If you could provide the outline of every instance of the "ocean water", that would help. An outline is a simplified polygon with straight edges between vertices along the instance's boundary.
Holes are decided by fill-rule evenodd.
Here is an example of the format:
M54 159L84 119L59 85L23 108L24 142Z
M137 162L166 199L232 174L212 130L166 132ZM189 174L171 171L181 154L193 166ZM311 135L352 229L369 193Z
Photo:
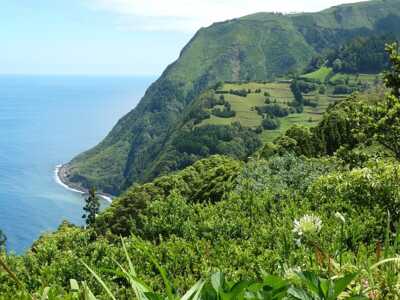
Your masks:
M56 229L63 219L78 224L82 224L83 195L67 190L56 182L54 170L57 165L67 162L77 154L97 144L110 130L119 118L135 107L147 88L154 78L146 77L34 76L0 76L0 229L7 235L7 250L22 254L42 233Z

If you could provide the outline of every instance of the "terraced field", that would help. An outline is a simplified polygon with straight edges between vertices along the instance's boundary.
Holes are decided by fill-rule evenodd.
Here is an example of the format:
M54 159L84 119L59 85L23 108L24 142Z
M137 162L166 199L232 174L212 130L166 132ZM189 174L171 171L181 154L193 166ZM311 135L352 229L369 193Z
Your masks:
M234 122L238 122L243 126L255 129L261 127L263 117L257 112L256 107L261 107L266 105L266 98L270 98L270 102L285 105L290 104L294 99L290 86L290 81L286 80L271 82L225 83L216 93L216 97L224 96L225 101L230 103L232 111L235 111L236 115L230 118L218 117L212 114L212 109L206 109L212 116L198 124L199 127L206 124L221 125L229 125ZM312 100L318 104L315 107L305 106L303 113L294 113L290 114L286 117L280 118L280 128L273 130L266 130L262 129L261 136L264 142L272 141L294 124L310 127L316 125L330 104L343 99L349 96L349 94L333 95L334 85L329 83L324 85L325 93L321 94L318 89L314 92L303 95L305 100ZM376 81L376 75L356 75L335 74L330 80L349 80L346 82L356 82L361 81L373 87ZM316 75L326 76L328 70L323 70ZM245 91L247 96L236 95L241 91ZM213 108L218 108L223 109L224 105L218 105Z

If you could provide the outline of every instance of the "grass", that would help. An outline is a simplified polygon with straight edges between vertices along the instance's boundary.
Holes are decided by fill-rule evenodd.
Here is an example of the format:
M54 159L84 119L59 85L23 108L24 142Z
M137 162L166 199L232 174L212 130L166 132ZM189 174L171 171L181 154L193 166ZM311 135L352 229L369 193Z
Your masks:
M255 109L256 106L264 106L266 98L264 94L266 92L271 96L271 100L281 104L287 104L293 101L293 95L290 89L290 84L287 82L270 82L266 83L254 82L246 83L225 83L220 91L241 90L251 90L251 93L245 97L229 94L224 94L225 100L229 102L236 113L236 116L231 118L223 118L212 115L209 119L203 121L199 126L208 124L213 125L229 125L234 122L240 122L242 126L253 128L261 127L262 118ZM268 142L272 141L282 133L295 124L309 127L313 126L321 119L323 114L330 103L338 100L328 95L320 95L316 93L312 93L304 96L313 100L318 99L319 105L315 108L305 106L303 113L297 114L292 114L287 117L280 119L281 123L281 127L276 130L264 130L261 134L261 138L264 142ZM255 94L255 90L261 90L261 92ZM222 108L222 106L217 106L217 108Z
M359 81L366 83L372 86L375 82L377 78L381 81L382 79L382 75L380 74L361 74L355 75L357 74L352 74L336 73L330 80L331 83L335 83L333 82L340 80L344 81L349 80L349 84L355 84Z
M324 66L319 69L313 72L306 74L302 76L304 78L316 80L319 80L320 82L324 82L327 77L331 74L332 70L333 69L325 66Z
M232 106L232 110L236 111L236 116L232 118L222 118L212 115L210 119L204 121L202 124L228 125L236 121L240 122L243 126L250 127L257 127L261 124L262 118L256 111L254 107L264 105L265 97L258 94L250 94L246 97L241 97L234 95L226 95L225 98Z
M256 128L261 126L262 118L256 111L255 107L265 105L265 92L269 94L271 100L281 104L287 104L293 101L293 95L290 88L290 83L283 80L275 82L253 82L231 83L225 83L220 90L225 92L242 90L252 91L245 97L229 94L224 95L226 101L231 104L232 110L236 112L236 116L231 118L223 118L212 115L209 119L203 121L198 126L209 124L210 125L229 125L234 122L238 122L243 126L251 128ZM318 107L304 107L304 112L299 114L290 114L288 117L280 118L281 125L279 129L275 130L264 130L261 134L261 138L263 142L271 142L293 125L302 125L308 127L316 125L330 104L337 102L349 96L348 94L340 95L333 95L334 86L332 84L326 84L326 94L320 94L316 91L308 94L304 94L304 98L318 102ZM361 74L357 75L349 74L337 73L329 80L332 83L338 80L344 80L349 79L349 84L356 84L359 80L368 84L374 88L377 74ZM318 70L302 77L316 79L324 82L326 77L331 74L332 69L327 67L322 67ZM261 90L257 94L255 90ZM217 106L217 108L223 108L223 106Z
M287 117L280 119L281 125L279 129L275 130L264 130L261 134L261 139L264 143L271 142L281 135L284 132L294 125L298 125L308 127L312 127L316 125L322 118L322 114L314 114L311 112L311 108L306 107L303 113L297 114L292 114Z

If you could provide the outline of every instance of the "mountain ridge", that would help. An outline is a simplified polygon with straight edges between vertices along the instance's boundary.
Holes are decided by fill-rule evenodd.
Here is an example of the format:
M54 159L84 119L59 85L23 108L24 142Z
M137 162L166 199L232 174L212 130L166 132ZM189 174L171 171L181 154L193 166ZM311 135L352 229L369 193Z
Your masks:
M67 171L66 182L85 188L93 186L106 193L117 194L129 187L132 183L150 180L146 175L150 169L154 168L154 161L162 154L164 146L181 122L184 111L203 91L220 81L246 81L269 80L293 72L298 72L304 69L313 57L331 47L339 45L355 37L389 33L394 33L400 24L400 2L391 0L376 0L333 7L318 13L287 14L260 13L218 23L199 30L181 52L178 59L167 67L158 80L151 85L136 108L121 119L103 141L96 147L76 157L65 167Z

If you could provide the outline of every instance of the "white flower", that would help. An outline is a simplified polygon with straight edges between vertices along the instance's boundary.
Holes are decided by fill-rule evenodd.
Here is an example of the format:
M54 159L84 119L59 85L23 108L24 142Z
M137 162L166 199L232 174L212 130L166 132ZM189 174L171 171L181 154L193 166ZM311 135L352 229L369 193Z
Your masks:
M294 227L293 232L300 237L305 236L311 236L315 235L319 233L322 227L322 222L320 218L316 216L312 215L305 215L299 220L295 220L294 223Z
M339 212L336 212L335 215L336 218L344 224L346 223L345 217Z

